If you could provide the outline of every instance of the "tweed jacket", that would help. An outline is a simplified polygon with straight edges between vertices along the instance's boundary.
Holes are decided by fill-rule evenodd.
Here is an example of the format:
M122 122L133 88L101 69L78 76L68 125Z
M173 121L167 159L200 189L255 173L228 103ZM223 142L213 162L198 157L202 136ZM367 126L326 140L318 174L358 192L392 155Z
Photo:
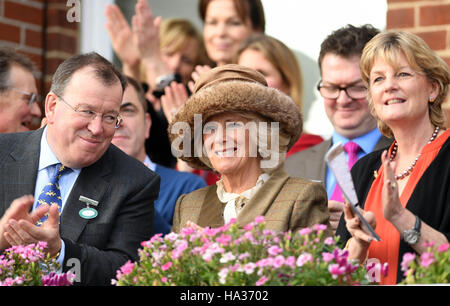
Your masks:
M95 163L82 169L68 197L61 215L60 228L60 235L65 244L65 255L62 267L64 272L73 267L75 258L80 265L80 284L85 285L108 285L115 276L118 269L128 260L137 261L138 257L137 251L142 241L147 240L153 235L153 204L158 195L160 178L142 163L129 156L111 144L102 157ZM25 194L34 194L39 162L40 144L43 128L36 131L10 134L0 134L0 216L2 216L13 200ZM81 195L98 201L98 217L88 220L80 217L79 210L87 206L78 199Z
M293 177L299 177L321 182L325 185L326 175L326 167L325 156L332 144L331 138L314 146L302 151L293 154L287 158L285 164L287 173ZM374 151L387 147L392 143L391 139L381 136L374 148Z
M284 232L290 230L295 231L304 227L309 227L317 223L326 224L329 228L329 215L327 207L327 197L324 187L320 184L297 178L290 178L284 170L284 163L274 171L270 177L242 209L237 218L237 223L241 227L253 221L258 216L264 216L267 229ZM182 196L177 200L172 231L178 232L185 226L187 221L191 221L202 227L219 227L224 225L223 213L225 204L220 202L216 193L217 185L211 185Z

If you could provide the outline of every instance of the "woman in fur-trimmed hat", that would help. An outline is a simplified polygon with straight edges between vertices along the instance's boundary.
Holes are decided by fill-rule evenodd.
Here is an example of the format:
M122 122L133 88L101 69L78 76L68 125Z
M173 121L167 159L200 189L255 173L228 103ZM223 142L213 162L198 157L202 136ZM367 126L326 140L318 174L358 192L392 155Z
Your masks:
M202 227L221 227L235 217L241 227L251 222L258 216L264 216L267 228L279 231L293 231L319 223L329 225L326 191L321 184L298 178L290 178L284 170L284 160L286 153L299 137L302 129L302 120L299 108L291 98L276 89L267 87L266 79L253 69L231 64L215 68L203 74L196 83L193 94L172 120L169 129L173 153L194 168L212 170L220 174L221 178L216 185L209 186L180 197L176 205L172 231L179 232L182 228L192 224Z

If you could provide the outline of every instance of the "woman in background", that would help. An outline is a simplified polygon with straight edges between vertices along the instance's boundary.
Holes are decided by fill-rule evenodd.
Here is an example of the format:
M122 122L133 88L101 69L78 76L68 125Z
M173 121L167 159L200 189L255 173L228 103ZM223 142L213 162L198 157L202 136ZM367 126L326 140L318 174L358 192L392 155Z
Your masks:
M256 34L249 37L239 48L235 57L235 63L254 69L259 72L265 77L269 87L275 88L290 96L297 104L302 111L303 103L303 80L301 70L297 59L294 53L283 43L275 38L262 34ZM324 141L321 136L306 133L302 133L300 138L288 152L287 156Z

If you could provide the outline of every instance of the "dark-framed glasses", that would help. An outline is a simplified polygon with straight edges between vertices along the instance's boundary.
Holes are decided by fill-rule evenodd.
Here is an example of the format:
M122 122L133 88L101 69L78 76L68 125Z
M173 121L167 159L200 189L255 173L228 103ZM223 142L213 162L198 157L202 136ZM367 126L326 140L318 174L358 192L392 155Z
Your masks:
M322 97L329 99L336 99L339 97L341 90L344 90L348 97L352 98L353 99L361 99L366 98L367 92L367 88L363 85L352 85L344 87L340 86L332 85L325 85L321 82L318 83L317 88L320 93Z
M23 95L26 100L27 100L27 104L31 107L35 102L39 104L42 100L40 95L35 93L30 93L14 88L11 89Z
M102 120L102 124L103 123L109 126L114 126L115 129L119 128L121 123L122 119L119 114L111 113L103 114L81 107L74 107L71 105L61 97L60 96L55 94L57 97L75 112L79 115L87 120L92 121L98 116L96 115L101 116Z

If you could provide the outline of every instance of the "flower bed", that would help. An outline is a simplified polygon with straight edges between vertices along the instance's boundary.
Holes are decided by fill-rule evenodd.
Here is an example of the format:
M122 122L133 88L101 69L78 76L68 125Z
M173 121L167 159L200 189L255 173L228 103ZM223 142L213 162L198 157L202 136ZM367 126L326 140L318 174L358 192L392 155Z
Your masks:
M413 253L405 253L401 264L401 268L404 273L405 279L402 283L405 284L435 284L450 283L450 244L448 243L441 244L439 247L435 247L433 243L428 243L424 245L427 247L427 251L418 256Z
M70 273L55 273L59 268L58 264L55 260L50 258L44 251L46 244L44 241L37 244L32 244L25 246L14 246L5 250L4 254L0 256L0 286L64 286L71 285L74 275Z
M316 225L311 228L305 228L295 233L278 233L265 229L264 217L257 217L254 222L245 226L244 230L239 229L234 221L220 228L197 230L193 228L183 228L179 234L171 233L162 238L161 235L156 235L149 240L142 243L142 247L139 251L140 261L136 263L127 262L117 273L117 279L112 282L118 285L162 285L195 286L203 285L252 286L268 285L272 286L285 285L349 285L368 284L366 269L357 263L348 260L348 251L341 249L337 246L337 238L323 238L326 225Z

